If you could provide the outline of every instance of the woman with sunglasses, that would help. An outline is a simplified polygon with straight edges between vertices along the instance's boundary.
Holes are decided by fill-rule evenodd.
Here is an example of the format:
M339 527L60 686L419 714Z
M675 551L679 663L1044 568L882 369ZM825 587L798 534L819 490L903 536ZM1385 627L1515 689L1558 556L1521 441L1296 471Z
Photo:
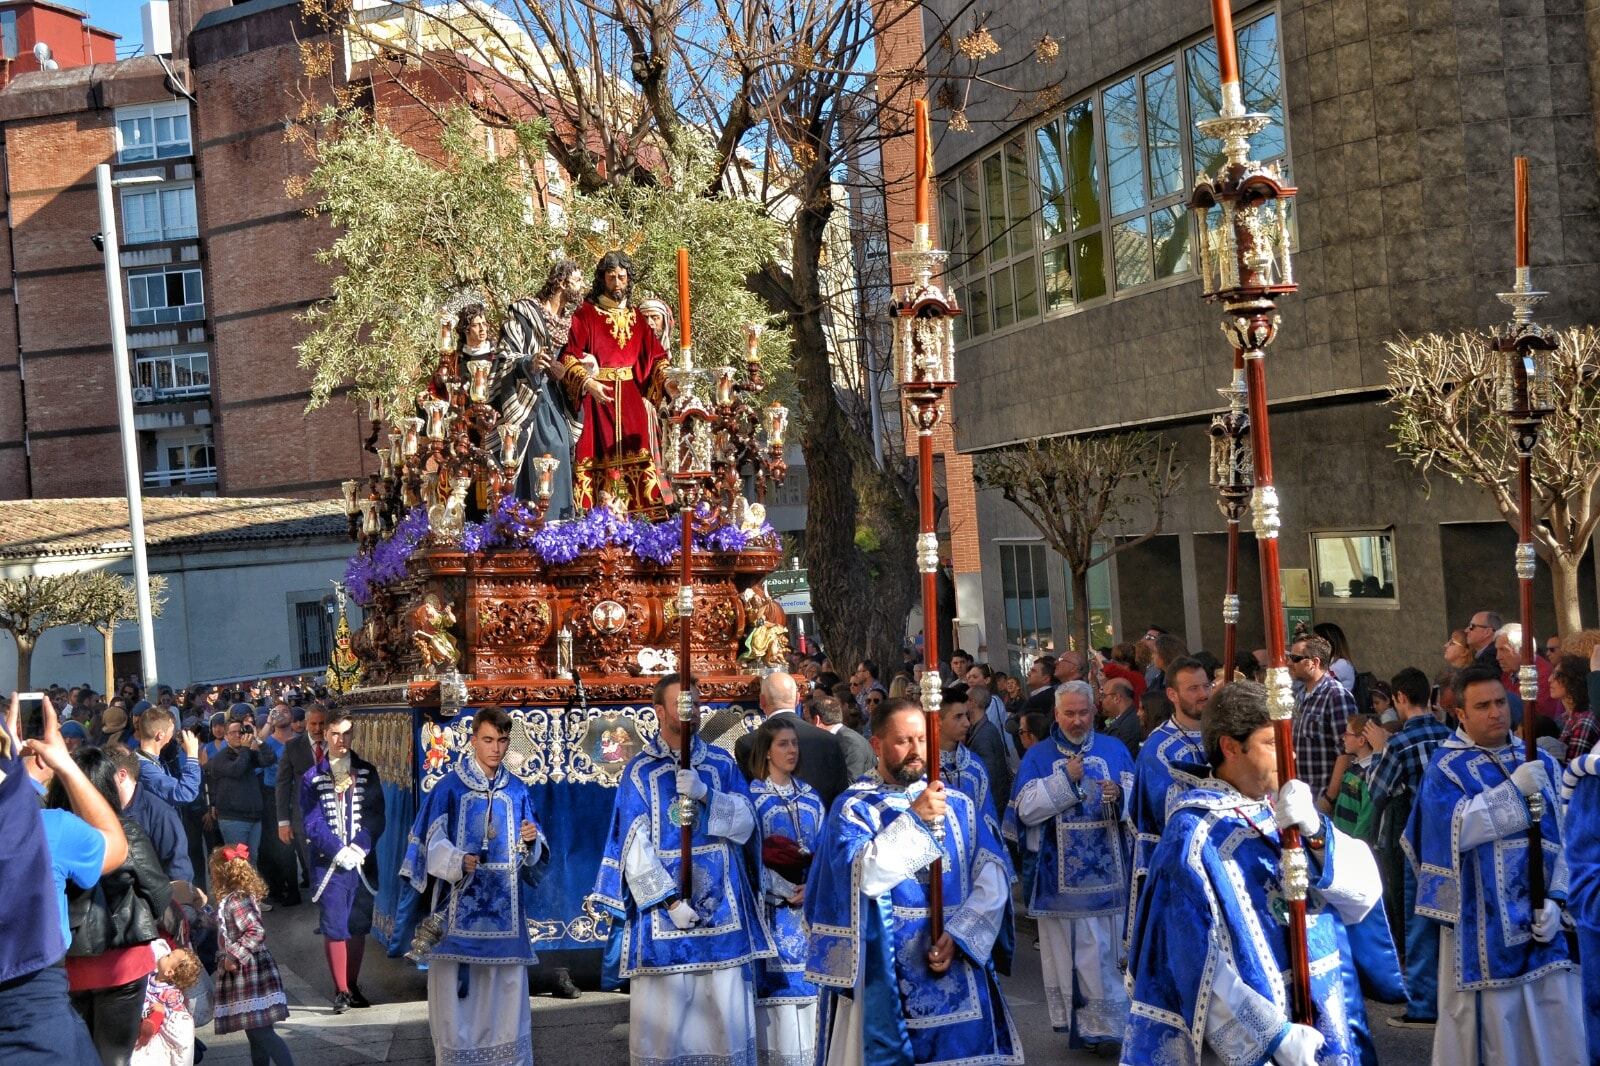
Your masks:
M766 720L756 732L746 768L763 851L762 900L778 956L760 961L756 981L757 1043L761 1063L811 1062L815 1056L818 988L804 979L808 931L801 909L805 895L805 882L826 814L818 793L795 775L800 756L798 732L792 715L778 715ZM882 689L870 693L867 701L882 697Z

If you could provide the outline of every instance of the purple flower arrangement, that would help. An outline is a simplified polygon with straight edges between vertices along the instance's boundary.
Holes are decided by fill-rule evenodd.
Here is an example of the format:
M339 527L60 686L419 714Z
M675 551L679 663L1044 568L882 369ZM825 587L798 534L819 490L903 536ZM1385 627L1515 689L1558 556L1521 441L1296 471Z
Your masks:
M538 525L536 511L525 502L508 496L484 521L465 524L462 541L463 550L475 554L494 547L514 547L533 552L548 566L571 563L584 553L612 545L623 547L640 560L665 566L676 560L682 532L678 518L655 523L639 518L621 518L605 508L597 508L575 520ZM347 566L345 583L356 603L369 606L376 586L403 578L409 558L429 533L425 510L416 507L403 518L391 536L355 556ZM773 528L765 522L751 532L726 522L694 535L695 550L734 554L759 545L777 543ZM703 504L698 512L703 517L710 513Z

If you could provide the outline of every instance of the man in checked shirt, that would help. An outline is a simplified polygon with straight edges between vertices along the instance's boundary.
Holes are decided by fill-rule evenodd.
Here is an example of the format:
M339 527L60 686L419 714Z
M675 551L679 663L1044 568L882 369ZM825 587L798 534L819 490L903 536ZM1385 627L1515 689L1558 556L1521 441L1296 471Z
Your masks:
M1303 688L1294 716L1293 739L1298 777L1310 786L1314 796L1328 793L1335 763L1343 750L1343 737L1349 718L1358 711L1354 698L1328 670L1333 657L1330 645L1320 637L1308 636L1294 642L1287 656L1289 673Z
M1391 920L1404 926L1404 953L1407 1005L1404 1015L1387 1019L1389 1025L1400 1027L1433 1025L1437 1018L1439 926L1415 911L1416 879L1411 866L1400 853L1399 842L1434 749L1450 736L1450 730L1436 716L1430 704L1430 688L1427 676L1416 668L1406 668L1391 680L1394 705L1402 720L1401 729L1390 738L1382 729L1367 729L1368 739L1381 742L1378 760L1369 780L1369 799L1373 805L1376 847L1388 897L1390 886L1401 888Z

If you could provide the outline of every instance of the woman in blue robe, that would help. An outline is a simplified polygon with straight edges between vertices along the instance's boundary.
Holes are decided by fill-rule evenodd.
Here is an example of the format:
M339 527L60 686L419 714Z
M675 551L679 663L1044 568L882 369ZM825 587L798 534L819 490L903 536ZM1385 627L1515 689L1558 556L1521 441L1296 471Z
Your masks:
M763 908L778 952L778 957L762 960L756 975L757 1030L759 1061L767 1066L808 1066L814 1060L818 988L804 979L808 931L802 912L806 877L827 814L816 791L794 776L800 753L798 735L792 716L778 715L765 721L756 734L747 769L764 860L761 882Z

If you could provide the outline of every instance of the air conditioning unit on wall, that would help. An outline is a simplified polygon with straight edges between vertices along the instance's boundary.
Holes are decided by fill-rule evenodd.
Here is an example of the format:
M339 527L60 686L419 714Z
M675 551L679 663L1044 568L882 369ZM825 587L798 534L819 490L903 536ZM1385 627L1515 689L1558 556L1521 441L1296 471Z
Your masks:
M146 404L154 402L156 397L154 388L146 386L137 386L132 388L132 398L135 403Z

